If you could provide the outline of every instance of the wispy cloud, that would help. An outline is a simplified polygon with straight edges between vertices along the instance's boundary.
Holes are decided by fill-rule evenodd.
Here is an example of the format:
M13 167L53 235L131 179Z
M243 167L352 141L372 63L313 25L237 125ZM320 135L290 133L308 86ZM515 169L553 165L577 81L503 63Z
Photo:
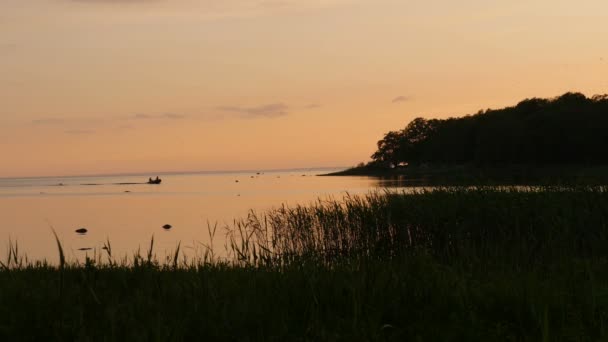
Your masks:
M316 103L313 103L309 104L303 107L306 109L315 109L323 107L320 104Z
M34 125L60 125L65 123L66 121L65 119L53 118L45 118L43 119L39 119L33 120L30 122Z
M140 113L132 116L132 119L139 120L153 120L164 119L175 120L184 119L188 117L187 115L181 114L172 113L154 114L144 114Z
M36 126L66 126L70 127L76 125L87 125L85 126L97 125L114 120L114 119L106 117L95 117L88 116L84 117L50 117L42 118L31 120L30 124Z
M15 43L7 42L0 42L0 50L13 50L17 48L19 46Z
M166 114L162 114L162 116L163 118L176 120L177 119L184 119L188 116L183 114L169 113L164 113Z
M306 0L261 0L256 3L257 8L276 9L303 8L307 8L324 7L336 5L346 3L353 2L353 0L318 0L314 1Z
M264 8L276 9L277 8L284 8L288 6L290 6L291 1L277 0L268 0L264 1L260 1L258 5L259 7Z
M305 10L313 10L333 7L354 2L355 0L241 0L127 0L63 0L64 3L68 3L86 5L104 5L135 9L146 6L146 10L153 9L164 15L175 13L181 13L186 12L191 13L202 18L210 18L214 19L228 17L241 17L254 16Z
M397 103L406 102L410 100L410 97L404 96L396 96L392 101L392 103Z
M130 130L135 129L135 126L134 125L126 124L125 125L121 125L117 126L117 129L124 130Z
M160 0L69 0L73 2L88 3L113 3L122 4L141 3L153 3L160 2Z
M281 8L297 6L309 6L313 5L320 6L325 6L351 2L354 0L318 0L314 1L306 0L230 0L223 1L213 0L199 0L195 1L179 0L103 0L64 0L69 2L92 3L170 3L168 2L183 3L192 5L195 4L209 8L213 8L217 9L226 8Z
M91 134L96 133L100 130L105 130L111 127L122 130L130 130L135 129L142 124L148 125L165 124L170 122L191 121L216 121L236 119L240 119L244 120L248 119L265 118L269 119L282 117L290 114L290 107L284 103L279 102L262 105L246 107L248 106L229 105L210 108L202 111L196 110L186 114L176 112L154 113L147 113L143 112L127 115L106 116L70 117L48 117L31 120L29 124L38 127L45 127L52 128L66 134ZM298 108L302 109L312 109L320 107L318 104L311 104L304 106Z
M286 104L282 103L274 103L270 104L252 107L226 106L223 106L216 108L221 111L234 113L243 118L275 118L285 116L289 114L289 108Z
M96 131L95 130L79 129L73 129L71 130L65 130L64 133L74 135L87 135L96 133Z

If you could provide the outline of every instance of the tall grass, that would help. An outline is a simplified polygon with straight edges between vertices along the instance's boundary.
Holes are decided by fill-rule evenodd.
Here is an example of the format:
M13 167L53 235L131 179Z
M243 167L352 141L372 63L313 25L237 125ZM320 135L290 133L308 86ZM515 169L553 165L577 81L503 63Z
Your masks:
M471 258L513 264L546 263L559 258L583 257L593 255L608 255L608 189L604 187L555 187L454 187L419 189L412 192L377 192L362 196L346 195L342 200L322 199L307 205L283 206L260 213L251 211L246 218L234 220L233 225L224 227L224 246L217 246L218 224L207 223L208 241L200 243L203 248L199 254L189 259L181 249L181 243L162 261L154 253L154 236L145 252L138 250L129 257L115 258L109 238L100 250L94 250L89 259L97 264L122 265L165 265L173 267L220 263L228 265L263 266L281 266L295 262L312 261L327 265L350 258L375 258L384 260L423 251L442 261ZM7 260L0 264L4 269L24 265L25 258L16 242L9 240ZM58 248L60 269L68 264L59 238L53 230Z
M270 264L290 262L295 259L314 258L329 263L344 257L389 258L415 251L425 250L441 260L449 260L455 257L478 258L514 263L546 262L554 258L606 254L608 250L608 192L603 187L518 187L486 188L471 187L422 190L412 193L377 193L364 196L346 196L343 201L319 201L311 205L290 207L284 206L259 215L252 212L247 219L235 221L235 229L229 230L230 246L229 252L239 260L257 264Z
M148 249L123 258L114 255L109 241L82 264L64 260L58 267L45 262L28 262L15 242L11 242L7 260L0 266L0 340L215 340L246 341L259 340L498 341L591 341L608 339L608 191L600 187L503 188L469 188L424 189L412 194L378 193L365 196L348 196L343 200L320 200L308 206L285 206L260 214L252 213L225 230L227 257L218 257L214 249L218 225L207 224L210 238L200 258L186 258L179 243L174 252L160 259L155 255L153 238Z

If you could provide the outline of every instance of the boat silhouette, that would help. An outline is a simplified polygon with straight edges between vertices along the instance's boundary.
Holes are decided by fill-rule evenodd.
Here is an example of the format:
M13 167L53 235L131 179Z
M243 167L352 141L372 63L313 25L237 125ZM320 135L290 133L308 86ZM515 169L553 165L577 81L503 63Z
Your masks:
M147 183L148 184L161 184L162 181L163 180L158 177L156 177L156 179L149 178L149 179Z

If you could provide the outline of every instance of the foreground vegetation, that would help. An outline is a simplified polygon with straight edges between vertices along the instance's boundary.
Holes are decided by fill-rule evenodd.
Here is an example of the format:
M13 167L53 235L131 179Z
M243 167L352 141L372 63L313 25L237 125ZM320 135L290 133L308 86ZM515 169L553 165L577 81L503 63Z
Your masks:
M227 237L229 259L218 259L210 250L196 259L185 259L177 249L174 256L159 262L152 249L120 261L114 260L110 248L81 265L62 261L56 266L26 263L13 246L0 272L0 340L220 340L239 341L262 340L350 340L479 341L503 340L522 341L591 341L608 339L608 191L601 187L545 187L539 188L448 188L409 194L388 193L346 198L343 202L321 201L314 205L282 208L237 222Z

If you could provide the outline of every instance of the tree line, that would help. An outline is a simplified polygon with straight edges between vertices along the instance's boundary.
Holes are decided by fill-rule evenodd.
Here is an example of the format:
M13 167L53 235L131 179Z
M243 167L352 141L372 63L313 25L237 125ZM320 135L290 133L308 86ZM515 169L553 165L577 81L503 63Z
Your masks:
M608 95L596 95L590 98L580 93L567 93L561 96L550 99L533 98L521 101L516 106L495 110L480 111L476 114L457 118L451 117L447 119L425 119L420 117L413 120L402 130L388 132L377 144L379 148L371 157L370 165L388 167L429 163L436 164L474 164L481 165L504 164L608 164Z

